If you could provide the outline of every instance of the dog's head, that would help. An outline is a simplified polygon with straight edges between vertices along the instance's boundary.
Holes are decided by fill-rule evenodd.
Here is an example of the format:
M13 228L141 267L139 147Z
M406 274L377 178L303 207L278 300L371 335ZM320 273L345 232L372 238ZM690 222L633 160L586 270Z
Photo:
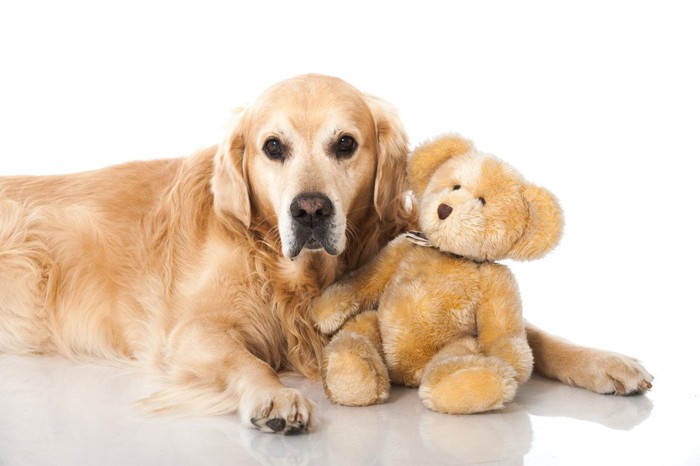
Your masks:
M265 91L254 104L240 113L233 127L216 155L213 185L216 212L232 215L245 225L254 228L264 224L277 226L283 255L293 259L303 251L324 251L332 256L342 253L346 246L346 230L359 228L361 222L391 221L406 190L405 171L407 139L395 113L386 103L362 93L340 79L317 75L304 75L280 83Z

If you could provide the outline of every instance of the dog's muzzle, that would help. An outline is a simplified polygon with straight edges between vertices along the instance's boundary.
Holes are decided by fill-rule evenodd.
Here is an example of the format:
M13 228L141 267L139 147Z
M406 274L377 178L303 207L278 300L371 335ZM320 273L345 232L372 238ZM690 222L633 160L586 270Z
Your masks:
M335 255L339 253L335 238L334 221L335 208L332 202L325 194L315 192L313 193L303 193L295 197L290 204L290 213L292 220L293 241L289 252L291 257L296 257L302 249L317 250L323 248L328 254Z

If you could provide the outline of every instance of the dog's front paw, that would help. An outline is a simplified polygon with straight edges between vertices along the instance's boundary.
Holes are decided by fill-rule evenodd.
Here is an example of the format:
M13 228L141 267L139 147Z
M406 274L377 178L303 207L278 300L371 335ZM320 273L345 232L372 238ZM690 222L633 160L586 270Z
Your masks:
M306 432L312 429L314 425L313 410L313 404L295 389L287 388L282 388L277 390L262 392L255 392L246 397L241 406L241 416L244 422L248 420L256 428L264 432L291 434Z
M341 285L332 285L323 292L314 302L311 309L311 316L317 328L323 333L329 335L335 333L347 319L355 315L360 311L358 302L347 288Z
M570 374L571 382L575 385L603 394L630 395L644 393L652 387L653 376L649 374L638 360L621 354L609 352L593 350L580 359L581 365L577 370Z
M643 393L652 388L653 375L649 374L638 360L627 356L611 353L602 358L598 363L604 373L604 377L605 381L602 393L613 393L616 395L630 395ZM612 387L609 385L612 381Z

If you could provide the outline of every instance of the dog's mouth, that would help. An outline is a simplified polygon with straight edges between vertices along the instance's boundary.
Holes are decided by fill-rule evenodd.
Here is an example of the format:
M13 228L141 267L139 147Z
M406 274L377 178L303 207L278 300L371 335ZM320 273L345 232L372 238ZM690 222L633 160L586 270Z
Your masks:
M316 239L312 237L306 243L304 247L306 249L313 250L317 250L322 248L323 247L320 242Z
M324 251L330 255L338 255L340 252L335 240L334 242L332 236L326 227L321 225L315 229L299 227L293 229L294 238L292 242L291 247L288 252L289 258L294 258L300 254L304 249L311 251L315 251L319 252Z

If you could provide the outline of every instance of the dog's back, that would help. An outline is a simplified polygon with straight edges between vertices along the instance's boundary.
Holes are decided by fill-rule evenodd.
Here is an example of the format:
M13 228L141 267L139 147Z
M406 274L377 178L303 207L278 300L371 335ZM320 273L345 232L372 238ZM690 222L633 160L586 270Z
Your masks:
M173 221L164 210L184 161L176 159L131 163L85 173L42 177L0 177L0 352L33 353L59 353L71 356L132 357L139 348L134 348L132 334L143 331L145 303L153 300L154 283L149 283L148 272L161 268L151 253L160 232L159 224Z

